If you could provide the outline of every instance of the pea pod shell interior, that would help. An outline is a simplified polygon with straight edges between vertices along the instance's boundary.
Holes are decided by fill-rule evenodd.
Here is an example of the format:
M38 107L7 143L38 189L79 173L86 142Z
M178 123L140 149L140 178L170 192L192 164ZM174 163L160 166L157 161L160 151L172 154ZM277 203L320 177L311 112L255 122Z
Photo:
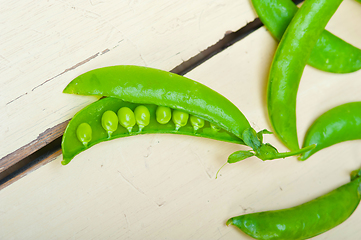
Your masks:
M74 156L92 146L100 142L122 137L150 133L170 133L187 135L204 137L234 143L243 144L242 140L234 135L223 130L217 131L213 130L208 122L206 122L205 126L199 129L195 132L189 120L187 125L182 127L177 131L175 129L175 124L171 121L166 124L160 124L156 121L155 112L158 105L150 104L143 105L149 109L150 115L150 123L139 132L139 126L135 125L131 133L124 127L118 126L117 130L112 133L111 138L108 138L108 134L101 124L101 118L104 112L108 110L116 112L122 107L127 107L133 110L140 104L125 102L117 98L108 97L100 100L89 105L77 113L69 123L64 133L62 141L63 160L63 164L69 163ZM89 124L92 129L92 139L86 147L80 142L76 136L76 130L79 125L84 122Z

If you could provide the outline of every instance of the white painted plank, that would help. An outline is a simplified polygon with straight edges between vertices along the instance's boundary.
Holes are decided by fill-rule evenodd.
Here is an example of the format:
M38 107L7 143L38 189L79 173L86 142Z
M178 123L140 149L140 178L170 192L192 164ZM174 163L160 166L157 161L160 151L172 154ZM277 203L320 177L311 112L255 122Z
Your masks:
M360 141L345 142L323 150L304 162L291 158L284 160L263 162L253 157L240 163L226 166L218 179L214 179L215 173L231 152L241 149L237 145L186 136L162 135L147 135L119 139L97 145L79 155L67 166L61 166L60 157L0 191L0 239L193 239L251 239L234 228L224 225L228 218L245 213L290 207L315 198L349 181L349 172L360 167ZM186 75L205 84L225 95L242 110L256 130L270 128L265 110L265 84L276 43L266 30L262 28L209 60ZM328 108L345 102L360 100L361 72L341 75L329 74L307 67L303 76L298 97L298 126L301 139L309 123ZM313 239L351 240L359 238L361 213L359 208L345 223ZM342 6L348 14L336 17L340 25L331 22L333 30L341 31L352 26L342 23L343 16L347 19L353 9L361 9L359 5L348 2ZM265 140L274 143L279 150L286 150L274 136L267 136ZM360 36L360 32L350 30L350 38L354 37L355 45Z
M71 79L82 73L98 67L121 64L134 64L170 70L217 42L228 31L237 30L256 17L248 0L233 1L229 0L186 0L160 1L148 0L144 1L88 0L69 1L61 0L37 1L32 0L16 1L1 1L0 14L0 78L0 158L32 141L42 132L68 119L81 107L91 100L75 100L62 94L62 90ZM76 105L76 110L70 110Z

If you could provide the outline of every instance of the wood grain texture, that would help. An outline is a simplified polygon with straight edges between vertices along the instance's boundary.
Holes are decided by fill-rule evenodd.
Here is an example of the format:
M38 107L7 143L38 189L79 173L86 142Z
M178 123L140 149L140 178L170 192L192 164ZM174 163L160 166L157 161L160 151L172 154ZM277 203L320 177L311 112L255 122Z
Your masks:
M218 41L227 32L237 30L255 18L255 14L248 0L234 1L230 0L200 1L187 0L161 1L148 0L144 1L87 0L69 1L57 0L43 1L25 0L20 2L4 0L0 12L0 28L1 32L0 49L0 72L2 77L0 81L0 96L1 100L0 111L0 158L30 143L49 128L68 120L82 107L94 100L94 98L83 98L75 99L62 93L63 88L75 77L94 68L120 64L131 64L147 66L170 70Z
M49 144L49 143L62 136L69 121L66 121L46 130L45 132L40 134L37 138L28 144L7 155L0 159L0 175L1 177L1 173L25 158L29 156L39 149L44 147Z
M303 163L294 158L264 162L252 157L240 163L226 166L217 180L214 179L216 171L225 162L228 155L234 151L247 148L242 146L187 136L161 135L146 135L119 139L99 144L80 154L67 166L60 165L61 156L0 191L0 239L228 239L251 239L234 228L225 226L227 218L246 213L290 207L315 198L349 181L349 172L361 166L361 154L360 141L347 142L322 150ZM265 29L261 28L244 39L191 71L187 76L209 86L227 97L242 110L256 130L270 128L267 118L265 99L266 84L269 67L277 44ZM360 100L361 71L342 75L325 73L307 66L303 75L298 95L297 113L299 134L301 139L309 125L317 116L331 107L350 101ZM345 1L328 27L330 31L336 31L341 35L345 33L346 39L361 48L361 29L357 29L351 24L346 24L349 18L358 19L361 7L357 2ZM359 207L346 222L328 232L314 238L319 240L358 239L360 235L361 212ZM273 143L281 151L286 150L274 135L266 135L265 141ZM83 97L69 96L74 99Z
M10 177L6 177L7 178L2 179L0 186L0 190L7 187L8 186L13 183L22 178L41 167L48 163L52 161L62 153L60 148L57 150L48 154L45 154L35 160L32 160L31 163L27 162L25 162L23 167L19 167L15 164L8 168L8 170L12 170L12 166L13 167L17 169L15 171L11 171L11 173ZM10 176L6 172L5 170L4 172L0 173L0 178L3 173L4 175L5 176Z

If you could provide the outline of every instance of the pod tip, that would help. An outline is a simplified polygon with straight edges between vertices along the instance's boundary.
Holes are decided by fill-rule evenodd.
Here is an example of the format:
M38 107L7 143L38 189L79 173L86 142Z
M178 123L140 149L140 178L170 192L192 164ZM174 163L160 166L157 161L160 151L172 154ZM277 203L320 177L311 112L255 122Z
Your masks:
M66 159L64 158L61 162L62 165L67 165L70 161L70 159Z
M230 218L226 223L227 227L228 226L233 224L233 218Z
M72 93L72 91L70 89L69 84L64 88L63 93Z

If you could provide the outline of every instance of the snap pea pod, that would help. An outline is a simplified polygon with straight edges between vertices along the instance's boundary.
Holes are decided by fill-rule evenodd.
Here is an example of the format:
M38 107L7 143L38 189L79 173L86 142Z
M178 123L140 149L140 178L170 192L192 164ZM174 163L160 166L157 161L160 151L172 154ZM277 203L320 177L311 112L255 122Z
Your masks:
M356 71L361 69L361 50L348 43L326 30L323 31L314 47L308 60L309 65L324 71L336 73L347 73ZM287 27L298 10L298 7L290 0L252 0L253 5L261 21L275 38L279 41L286 30Z
M267 94L267 102L269 118L276 134L285 145L293 151L299 149L296 121L296 100L299 83L304 69L313 48L327 23L343 0L307 0L296 13L283 36L275 54L270 70Z
M360 202L361 186L360 170L356 170L351 175L351 181L328 193L315 199L300 205L294 207L278 210L260 212L243 215L231 218L227 221L227 225L233 225L237 227L248 235L256 239L273 240L284 240L289 239L296 240L307 239L318 235L335 227L347 219L355 210Z
M299 160L305 160L315 153L320 150L338 143L346 141L353 140L361 139L361 102L350 102L336 107L329 110L318 117L315 121L310 127L306 134L304 141L303 146L306 146L316 144L317 146L313 149L309 151L302 154Z
M136 66L113 66L92 70L79 76L69 83L63 92L84 95L94 95L118 98L130 104L152 104L158 106L156 112L158 123L168 123L169 117L173 116L175 127L164 132L176 133L191 134L184 127L189 120L194 128L193 134L203 132L208 128L204 128L205 121L214 129L220 128L227 132L227 137L209 134L203 136L226 141L235 142L249 146L255 151L247 157L255 156L263 160L269 160L291 156L298 155L313 148L313 146L294 152L280 153L269 143L265 144L260 140L265 132L261 131L256 134L243 114L235 105L223 96L204 85L179 75L155 69ZM119 123L128 130L128 134L133 134L132 130L135 124L132 109L118 109ZM105 134L100 138L92 138L85 132L79 132L77 141L85 147L94 145L100 139L104 139ZM109 136L119 136L110 134L111 126L116 126L115 119L114 123L106 122L102 124ZM68 163L74 155L66 156L69 148L63 148L64 164ZM69 132L75 132L74 126L71 130L66 130L63 140ZM142 126L143 133L150 131L149 127ZM83 112L90 112L89 108ZM160 108L162 113L157 114ZM98 131L91 129L93 133ZM74 133L72 138L76 139ZM70 151L77 154L77 151ZM164 131L159 128L159 132Z
M176 74L156 69L138 66L120 65L96 69L85 73L72 80L62 92L83 95L89 95L110 96L119 98L124 101L142 104L154 104L160 106L164 106L179 110L185 110L210 122L241 138L243 131L250 126L249 122L240 110L236 106L223 96L200 83Z
M99 100L87 106L76 114L69 123L63 135L62 144L63 159L62 164L66 165L78 154L96 144L101 142L111 140L117 138L152 133L167 133L188 135L209 138L234 143L243 144L242 140L234 135L223 130L216 128L208 122L203 122L203 124L196 124L202 120L192 114L193 122L190 119L186 124L177 130L174 121L171 120L174 111L169 113L167 122L157 119L157 114L158 106L153 104L141 104L125 102L118 98L108 97ZM136 113L138 108L143 108L142 112L148 120L144 121L137 121L137 119L145 119L136 115L129 121L125 120L125 115L120 116L120 122L133 124L122 126L116 126L110 134L107 127L102 122L114 122L118 125L118 118L113 120L107 116L111 112L115 114L121 109L129 110ZM77 130L86 123L90 129L83 130L88 138L79 138L76 134ZM128 129L130 125L133 125L130 130ZM126 114L122 110L120 114Z

